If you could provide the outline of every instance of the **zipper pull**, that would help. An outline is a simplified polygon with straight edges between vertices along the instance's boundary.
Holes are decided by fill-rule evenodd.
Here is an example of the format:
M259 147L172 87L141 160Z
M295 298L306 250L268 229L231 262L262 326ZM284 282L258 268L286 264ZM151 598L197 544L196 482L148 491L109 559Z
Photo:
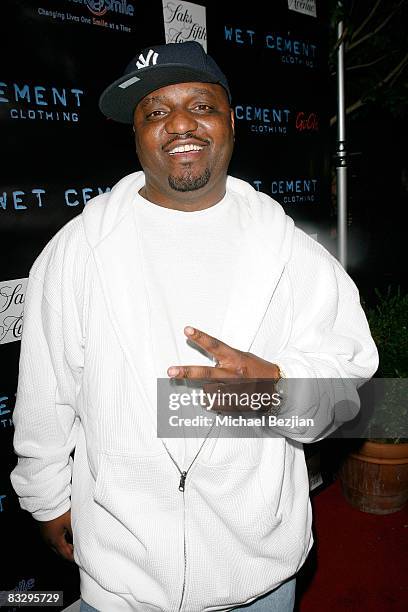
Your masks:
M185 472L184 470L181 474L179 485L179 491L184 492L185 486L185 482L187 474L186 470Z

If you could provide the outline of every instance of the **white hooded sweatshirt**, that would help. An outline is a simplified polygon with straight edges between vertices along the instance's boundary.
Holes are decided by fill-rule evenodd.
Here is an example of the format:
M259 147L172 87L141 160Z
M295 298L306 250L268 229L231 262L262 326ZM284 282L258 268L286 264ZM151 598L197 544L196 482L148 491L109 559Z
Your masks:
M80 569L82 598L102 612L198 612L233 609L280 585L301 567L312 545L309 487L302 442L318 440L355 415L335 411L342 393L358 404L357 386L376 371L379 359L353 282L337 261L322 247L296 227L279 204L242 181L228 176L227 192L239 210L246 237L237 266L241 272L232 290L220 339L236 349L250 352L279 365L287 378L309 378L318 389L320 379L348 379L343 388L337 383L322 401L305 402L305 412L319 423L310 432L305 428L281 428L281 438L208 438L187 474L184 491L179 491L180 469L156 434L156 384L145 282L138 252L138 235L133 210L135 195L144 184L144 175L140 171L123 178L110 192L96 197L51 240L32 267L26 298L18 391L14 417L15 430L14 446L19 460L10 478L23 507L41 522L55 518L71 509L75 559Z

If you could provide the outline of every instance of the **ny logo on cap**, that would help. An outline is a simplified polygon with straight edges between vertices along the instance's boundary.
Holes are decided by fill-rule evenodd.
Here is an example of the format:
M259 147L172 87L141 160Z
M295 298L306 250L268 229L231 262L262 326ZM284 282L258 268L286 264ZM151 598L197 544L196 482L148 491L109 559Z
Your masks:
M157 64L158 53L153 51L154 50L150 49L145 59L142 54L140 54L137 62L136 63L137 68L140 69L149 66L151 61L152 66L153 65Z

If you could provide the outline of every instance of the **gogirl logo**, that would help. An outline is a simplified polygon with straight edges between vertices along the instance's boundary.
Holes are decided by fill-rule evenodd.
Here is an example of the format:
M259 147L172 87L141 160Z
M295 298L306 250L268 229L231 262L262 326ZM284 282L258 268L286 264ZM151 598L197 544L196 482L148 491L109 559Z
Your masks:
M134 14L134 6L126 0L69 0L71 3L85 5L93 15L100 17L106 15L108 11L114 13L118 13L122 15L133 16Z
M319 121L318 116L316 112L305 112L301 111L296 114L295 127L298 132L314 132L319 130Z

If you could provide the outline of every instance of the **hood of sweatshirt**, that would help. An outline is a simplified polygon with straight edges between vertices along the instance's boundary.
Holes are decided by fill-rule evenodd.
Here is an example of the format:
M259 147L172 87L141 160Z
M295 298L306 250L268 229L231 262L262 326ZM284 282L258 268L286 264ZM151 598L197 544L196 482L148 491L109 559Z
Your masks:
M145 183L144 172L136 172L125 177L114 186L111 192L102 194L89 202L82 213L86 237L93 251L110 316L122 346L134 370L135 377L145 391L145 400L151 404L148 398L155 397L155 378L149 326L149 308L140 254L140 246L133 211L137 193ZM293 220L287 216L280 205L267 195L257 191L244 181L228 176L227 183L227 193L239 207L245 238L237 263L239 273L231 294L220 339L238 350L249 351L292 251L294 228ZM134 329L135 320L138 324L137 343L129 330Z
M234 289L231 296L230 307L223 332L222 340L241 350L249 350L264 313L285 266L291 255L294 231L294 221L286 215L280 204L265 194L257 191L248 183L228 175L227 182L227 192L240 207L242 223L245 228L246 239L237 264L241 272L239 276L241 280ZM101 271L109 281L107 287L111 300L116 296L122 304L119 310L123 310L123 292L119 289L122 278L135 275L137 264L135 260L135 233L131 220L132 208L135 204L135 196L145 183L144 172L135 172L125 177L116 184L111 191L94 198L85 208L82 214L86 235L89 243L101 259Z

